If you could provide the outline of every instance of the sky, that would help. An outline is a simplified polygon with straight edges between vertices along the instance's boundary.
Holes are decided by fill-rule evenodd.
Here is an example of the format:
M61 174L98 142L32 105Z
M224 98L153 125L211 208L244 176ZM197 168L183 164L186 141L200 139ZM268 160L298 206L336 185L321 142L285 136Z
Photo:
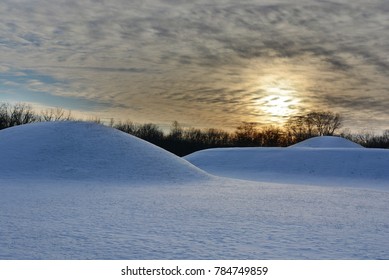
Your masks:
M39 110L49 107L60 107L72 111L75 115L144 123L150 122L163 126L169 125L175 120L187 127L233 129L243 122L255 122L261 125L282 125L289 116L315 111L330 110L343 116L345 128L358 131L381 131L389 128L389 0L350 1L262 0L200 0L196 1L174 0L0 0L0 102L21 102L30 104Z

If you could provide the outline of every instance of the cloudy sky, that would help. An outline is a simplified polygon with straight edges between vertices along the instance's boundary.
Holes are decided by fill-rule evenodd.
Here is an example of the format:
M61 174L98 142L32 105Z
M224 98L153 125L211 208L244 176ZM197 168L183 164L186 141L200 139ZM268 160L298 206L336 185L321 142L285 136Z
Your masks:
M168 125L175 120L187 126L232 129L245 120L263 124L281 124L288 116L315 110L330 110L344 115L346 127L358 130L389 129L389 0L341 0L337 1L313 0L197 0L4 0L0 0L0 102L22 102L33 104L36 108L59 107L70 109L76 114L99 117L103 119L128 120Z

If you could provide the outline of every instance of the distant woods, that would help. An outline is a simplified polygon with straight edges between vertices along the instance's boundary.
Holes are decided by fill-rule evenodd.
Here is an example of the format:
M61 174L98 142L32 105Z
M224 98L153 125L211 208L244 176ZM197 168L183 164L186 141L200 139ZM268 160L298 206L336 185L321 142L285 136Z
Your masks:
M240 125L232 132L228 132L221 129L213 128L204 129L192 128L184 128L176 120L172 123L170 130L166 133L156 125L151 123L145 124L136 124L130 121L117 123L111 122L111 126L122 131L133 135L152 143L180 156L183 156L202 149L222 147L285 147L302 141L315 136L328 136L337 135L349 139L366 147L383 148L389 148L389 130L387 130L381 135L375 135L371 133L352 134L344 132L340 132L343 120L340 115L332 112L325 111L323 112L311 112L304 115L291 116L283 127L273 125L263 126L250 122L245 122Z
M70 111L66 111L61 108L56 108L48 109L41 111L39 115L33 110L31 106L23 103L19 103L14 105L11 105L7 103L0 103L0 129L2 129L19 125L37 122L50 121L70 120L72 119Z
M202 149L221 147L285 147L315 136L325 136L338 135L349 139L366 147L379 148L389 148L389 130L384 131L381 135L375 135L371 133L349 134L351 133L340 132L343 120L339 114L327 111L321 111L317 112L312 112L302 115L291 116L283 126L260 126L255 123L245 122L240 125L232 132L228 132L221 129L213 128L206 129L190 128L184 128L175 120L167 133L155 124L150 123L142 124L137 124L130 121L124 122L115 122L112 120L108 125L117 129L145 140L163 148L179 156L183 156ZM71 112L60 108L55 108L43 110L37 114L30 105L22 104L11 105L7 103L0 103L0 129L36 122L77 120L71 116ZM102 123L99 119L95 119L94 122Z

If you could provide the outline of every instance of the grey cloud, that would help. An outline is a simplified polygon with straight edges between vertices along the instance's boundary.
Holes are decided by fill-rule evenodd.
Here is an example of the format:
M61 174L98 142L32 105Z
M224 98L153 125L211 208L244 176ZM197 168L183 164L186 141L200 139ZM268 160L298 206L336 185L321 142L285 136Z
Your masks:
M150 72L150 70L149 69L141 68L123 68L117 67L119 68L109 67L98 67L78 66L37 66L39 67L35 67L35 69L56 69L77 70L93 71L102 72L113 72L134 73L141 73Z
M283 71L280 61L294 71L312 81L310 85L305 86L307 102L322 106L337 105L358 109L364 106L381 112L381 104L385 104L386 76L389 70L389 62L387 58L389 36L388 1L369 1L369 5L362 1L307 1L299 0L292 2L266 0L262 1L204 1L157 0L134 1L27 1L17 2L4 0L0 5L2 16L0 20L0 55L3 62L16 68L36 69L67 83L65 88L54 90L64 84L51 85L51 89L57 94L68 95L101 100L128 113L135 110L129 104L138 102L145 115L155 114L159 102L166 102L166 113L180 115L169 103L173 102L177 108L185 102L194 104L197 110L211 111L213 107L219 112L235 112L240 120L247 114L261 115L246 110L251 104L253 96L261 96L265 93L251 88L248 75L261 77L272 71ZM372 102L360 97L368 86L380 102ZM337 96L329 95L323 98L326 87L336 92ZM228 116L214 117L221 123L225 123ZM197 116L193 109L185 107L190 116ZM286 70L278 75L291 75ZM208 113L203 113L205 119L209 117Z

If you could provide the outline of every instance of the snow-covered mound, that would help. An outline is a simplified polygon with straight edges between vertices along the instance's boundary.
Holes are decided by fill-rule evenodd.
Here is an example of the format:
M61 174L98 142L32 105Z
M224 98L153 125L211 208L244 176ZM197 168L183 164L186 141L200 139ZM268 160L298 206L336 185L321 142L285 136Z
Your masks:
M330 137L321 137L308 140L289 148L222 148L199 151L185 157L189 162L210 173L215 175L234 178L258 181L301 184L365 186L371 187L380 186L389 187L389 150L359 148L356 144L340 138Z
M289 147L290 148L363 148L362 146L356 143L341 137L331 136L317 136L319 137L314 137L298 143Z
M114 129L93 123L81 122L49 122L45 123L38 123L14 127L0 131L0 179L52 180L90 180L114 182L120 181L129 183L138 182L171 182L183 180L195 180L207 178L209 175L182 159L154 145L135 137Z

